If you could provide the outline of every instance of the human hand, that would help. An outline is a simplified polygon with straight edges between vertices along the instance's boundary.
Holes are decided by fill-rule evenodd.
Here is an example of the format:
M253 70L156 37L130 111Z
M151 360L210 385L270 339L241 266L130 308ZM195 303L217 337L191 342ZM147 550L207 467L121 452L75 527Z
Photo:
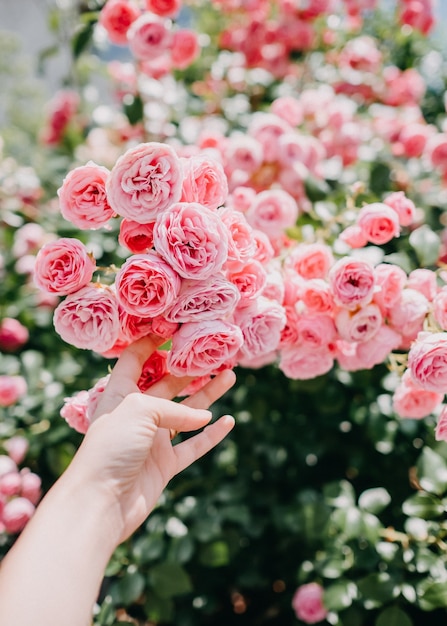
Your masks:
M214 447L227 435L234 425L234 419L229 416L224 416L194 436L174 445L171 440L170 431L193 431L204 427L211 420L211 413L206 409L235 383L235 374L229 370L222 372L198 392L179 403L171 401L191 381L191 377L177 378L168 374L144 393L139 392L137 383L144 362L157 346L153 338L148 337L140 340L126 349L116 363L85 438L69 469L72 476L76 475L83 485L89 485L105 498L112 513L109 517L118 543L124 540L144 521L155 505L160 495L170 479Z

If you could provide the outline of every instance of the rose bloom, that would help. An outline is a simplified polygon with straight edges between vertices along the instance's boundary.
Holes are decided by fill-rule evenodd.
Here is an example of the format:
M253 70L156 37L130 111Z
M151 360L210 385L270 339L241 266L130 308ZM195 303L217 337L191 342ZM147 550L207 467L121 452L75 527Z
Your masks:
M375 266L374 271L375 284L376 286L373 300L381 307L382 314L386 314L388 310L392 307L401 299L402 293L407 281L407 276L403 269L391 264L383 263Z
M19 258L34 252L43 245L48 236L48 235L42 226L33 222L28 222L16 230L14 234L14 240L12 248L12 253L15 258L19 259Z
M64 134L68 126L76 114L80 104L80 98L78 93L72 90L59 90L52 99L48 103L46 109L47 117L47 121L41 134L41 138L44 143L48 145L55 145L62 141Z
M179 202L174 204L157 218L154 228L154 245L157 251L181 277L189 279L204 280L221 270L227 258L228 248L228 237L227 228L222 222L218 213L209 209L198 203Z
M173 305L165 314L167 319L176 322L181 323L204 320L222 319L227 317L232 314L240 299L240 294L236 286L231 282L222 274L217 274L204 281L188 280L182 281L179 295Z
M146 9L160 16L165 17L171 17L175 15L179 12L181 4L181 0L146 0Z
M427 35L432 29L435 23L435 18L433 12L433 5L432 0L413 0L404 2L399 17L401 24L409 25L414 29L419 30L422 34Z
M356 249L365 247L368 241L361 228L356 223L347 227L340 233L339 237L341 241L342 241L352 248Z
M218 213L221 220L227 229L228 239L228 246L227 267L234 269L244 264L252 259L256 253L256 247L255 232L248 222L244 214L230 208L223 208Z
M422 268L418 268L410 272L407 282L407 287L418 291L426 297L429 302L432 302L438 290L436 273L430 269Z
M416 158L421 157L425 150L428 140L432 135L434 131L433 127L424 123L415 122L406 124L399 134L398 145L401 152L406 158Z
M406 288L401 291L401 296L388 312L389 323L404 336L412 340L422 330L425 319L430 307L428 300L423 294L413 289Z
M150 252L146 254L134 255L128 258L117 273L115 280L116 293L118 301L122 308L129 313L143 317L149 317L159 315L169 308L175 301L180 291L181 279L175 270L156 252Z
M248 305L237 309L234 315L234 321L242 331L244 342L240 350L240 358L247 359L254 359L270 353L278 348L281 338L281 334L286 322L286 316L284 308L277 302L263 297L259 297Z
M60 410L60 415L68 424L72 428L83 435L87 432L90 422L87 416L87 407L89 399L89 393L85 389L74 394L73 396L64 398L64 404Z
M27 393L27 385L25 379L19 375L0 375L0 406L6 407L14 404Z
M111 348L118 338L120 330L118 306L118 302L115 295L111 289L95 283L82 288L78 292L71 294L55 308L53 320L55 328L64 341L78 348L85 349L90 349L101 353Z
M17 320L13 318L5 317L0 322L0 350L7 352L14 352L24 345L29 340L29 333L27 328Z
M442 330L447 330L447 285L446 287L441 288L434 298L432 303L433 309L433 315L435 320Z
M106 31L111 42L118 45L127 45L127 33L130 26L139 16L140 12L137 6L127 0L108 0L104 5L99 14L99 23Z
M303 119L303 111L302 106L299 100L292 96L283 96L275 99L272 103L270 109L272 113L285 120L291 126L299 126Z
M172 338L172 346L168 356L168 368L171 373L177 376L204 376L215 372L222 366L232 361L243 344L243 337L241 329L237 326L222 320L212 320L197 322L189 322L182 325Z
M272 113L257 112L252 116L248 131L248 135L255 138L263 147L264 157L263 161L270 162L276 162L279 152L279 139L285 132L290 132L290 128L289 124L278 116Z
M143 224L154 221L158 214L180 199L182 188L183 175L180 159L172 148L166 144L154 142L140 144L124 153L117 161L111 172L106 185L106 189L109 202L117 214Z
M212 210L216 209L224 203L228 194L228 184L222 164L217 160L204 156L196 156L188 158L181 158L182 162L184 175L181 199L182 202L196 202Z
M260 294L272 300L276 300L278 303L283 304L285 292L285 287L283 275L281 271L281 268L272 263L271 265L264 266L266 270L266 283Z
M444 397L444 393L429 391L422 388L413 381L408 369L403 376L393 395L393 409L398 416L402 418L421 419L430 415L441 403Z
M444 405L438 417L437 424L435 430L435 437L436 441L447 441L447 406Z
M336 341L336 358L341 368L346 371L356 371L360 370L371 369L376 365L383 363L392 351L398 349L402 341L401 335L396 331L384 324L378 330L371 339L361 342L349 342L341 339Z
M23 462L27 453L29 448L29 442L25 437L18 435L15 436L11 437L3 443L3 446L7 452L9 457L17 464L19 464Z
M415 383L423 389L429 391L445 394L447 389L447 332L433 333L420 332L416 341L412 344L408 354L408 368Z
M358 215L357 220L357 224L361 229L363 234L367 241L376 245L382 245L399 236L400 232L399 218L395 210L383 203L377 202L363 206Z
M309 380L327 373L332 369L334 362L332 351L327 347L323 347L316 349L311 349L307 346L291 345L284 348L280 351L280 358L278 366L287 378L295 380Z
M332 311L334 307L333 298L331 293L329 284L323 279L316 278L303 281L300 293L300 298L308 313L328 313Z
M19 472L11 472L0 477L0 495L6 496L10 497L19 495L21 490L21 478Z
M129 313L120 306L119 309L120 331L120 337L125 341L131 343L142 337L151 334L152 330L152 317L143 317Z
M309 583L300 586L293 595L292 606L298 619L308 624L314 624L323 621L327 615L327 611L324 606L323 601L323 596L324 592L322 587L317 583Z
M34 513L35 507L28 499L21 497L16 497L6 502L3 508L1 520L7 533L15 534L19 533L26 525Z
M251 226L264 232L271 238L273 238L281 235L285 229L294 226L299 215L299 211L298 206L294 198L288 193L281 189L267 189L258 193L247 212L247 219Z
M286 268L291 269L304 278L308 279L321 278L326 278L334 261L331 248L324 244L318 243L306 244L302 243L291 249L285 260L285 264Z
M262 145L255 139L242 133L235 132L229 137L224 149L224 153L226 164L226 169L230 172L234 172L238 171L250 174L256 172L263 162L264 155ZM255 196L254 189L253 191L253 200Z
M139 389L143 392L147 391L151 386L163 378L168 373L167 362L168 354L166 350L157 350L150 355L150 357L144 362L142 371L137 383Z
M41 484L42 482L39 476L33 472L32 472L27 468L25 468L20 471L22 484L21 491L21 496L27 499L35 505L38 501L42 495L41 488Z
M411 199L407 198L403 191L395 192L384 198L383 203L395 210L398 216L400 225L403 226L409 226L414 222L416 214L416 208L414 203Z
M165 315L158 315L152 319L152 333L158 337L165 339L170 339L177 331L179 327L178 323L166 319Z
M96 263L82 242L74 238L61 238L44 245L37 254L34 269L34 282L39 288L48 293L60 295L67 295L75 292L89 283L96 268Z
M226 204L227 207L245 213L249 208L256 195L256 192L253 188L242 185L238 185L237 187L232 190L227 199Z
M267 279L267 274L262 264L257 261L252 261L245 264L233 271L229 270L227 274L228 279L235 285L239 292L241 297L240 306L243 306L260 295L266 285Z
M125 218L123 218L120 225L118 240L120 244L134 254L140 254L148 252L153 248L153 234L154 222L149 222L144 224Z
M140 61L151 61L161 56L170 50L172 42L172 34L167 25L166 20L154 14L147 12L138 17L132 24L127 32L127 36L130 50L134 57Z
M110 174L109 170L90 161L89 163L71 170L64 179L62 185L58 190L59 204L63 217L81 229L97 229L106 224L114 214L114 210L109 205L106 193L106 182Z
M335 324L338 332L341 339L348 341L359 342L366 341L372 338L378 331L382 324L382 315L380 309L376 304L371 303L355 311L350 311L346 309L340 309L335 316Z
M185 69L197 59L200 53L200 48L198 36L194 31L187 29L179 29L173 32L170 50L170 57L173 68L181 70Z
M349 257L343 257L337 261L331 269L328 277L335 303L350 310L354 310L371 302L374 291L374 275L373 268L368 262Z

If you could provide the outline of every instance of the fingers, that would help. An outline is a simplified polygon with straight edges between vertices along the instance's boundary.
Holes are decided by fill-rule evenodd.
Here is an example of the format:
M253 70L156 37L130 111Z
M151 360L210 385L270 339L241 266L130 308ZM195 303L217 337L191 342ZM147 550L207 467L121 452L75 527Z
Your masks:
M236 376L232 370L225 370L219 374L209 382L200 390L191 396L182 401L182 404L196 408L207 408L217 400L233 386L236 380Z
M187 467L208 452L223 440L234 427L235 421L232 416L226 415L208 426L200 433L189 439L176 445L173 449L177 459L177 463L176 474L182 471Z

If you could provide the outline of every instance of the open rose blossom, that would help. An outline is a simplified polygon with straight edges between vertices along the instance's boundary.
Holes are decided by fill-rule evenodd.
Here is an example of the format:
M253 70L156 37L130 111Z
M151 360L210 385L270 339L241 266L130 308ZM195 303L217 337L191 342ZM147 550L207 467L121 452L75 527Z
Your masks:
M134 254L138 254L145 253L151 250L153 246L153 234L154 222L150 222L145 224L141 224L132 220L125 218L123 218L120 225L120 230L118 240L120 244Z
M118 302L114 293L110 288L96 284L86 286L74 294L69 295L66 299L59 304L55 310L53 318L55 329L65 342L82 349L90 349L101 353L110 349L119 338L120 328L118 306Z
M117 161L112 169L106 185L107 196L111 206L117 214L143 224L154 221L159 214L180 199L182 191L183 175L180 159L169 145L156 142L140 144L124 153Z
M226 364L231 364L243 343L242 332L238 326L222 320L199 322L190 322L183 324L173 336L171 350L168 357L168 367L170 372L177 376L203 376L214 373Z
M173 67L181 70L185 69L194 62L200 53L200 48L198 35L194 31L187 29L179 29L173 33L170 54Z
M134 3L127 0L108 0L101 10L99 17L99 22L106 31L110 40L115 44L120 45L127 45L127 33L131 24L140 16L140 11Z
M74 238L60 238L45 245L40 249L37 255L34 268L34 282L39 288L48 293L60 295L67 295L75 292L89 283L96 268L96 263L82 242Z
M14 404L27 393L27 384L24 378L19 375L0 375L0 406L6 407Z
M371 243L377 245L381 245L386 243L399 236L400 230L399 215L395 210L386 204L382 203L374 203L363 206L360 211L357 220L357 224L360 228L366 240Z
M369 303L372 299L374 291L374 277L373 268L368 262L348 257L343 257L336 262L329 272L329 282L331 286L335 303L350 310L354 310L358 307Z
M181 323L204 320L222 319L232 314L236 306L240 299L240 295L236 286L231 282L225 278L223 274L218 274L204 281L188 280L182 281L180 292L177 299L171 308L166 312L166 318L173 321Z
M397 415L403 418L420 419L428 416L440 405L444 397L443 393L425 390L415 383L411 376L409 370L406 370L402 378L393 395L393 408Z
M408 368L416 384L425 390L445 394L447 390L447 332L433 333L420 332L416 340L411 346L408 356Z
M181 200L183 202L197 202L213 210L224 204L228 194L228 184L222 164L218 161L205 156L194 156L190 158L183 158L182 161L184 176Z
M17 320L13 318L6 317L0 320L0 351L13 352L17 350L29 340L29 332L27 328Z
M106 182L111 172L106 168L89 161L86 165L75 168L68 173L58 191L60 209L63 217L81 229L97 229L105 225L114 214L113 210L109 205L106 194Z
M296 591L292 600L292 606L295 612L297 618L307 624L315 624L324 620L327 615L327 611L323 603L323 588L317 583L309 583L300 586Z
M170 49L172 40L172 34L168 26L168 22L159 16L146 12L137 18L130 27L127 34L130 50L135 58L140 61L151 61L164 54Z
M165 17L170 17L175 16L179 12L181 4L181 0L146 0L146 6L147 10L152 12L160 16Z

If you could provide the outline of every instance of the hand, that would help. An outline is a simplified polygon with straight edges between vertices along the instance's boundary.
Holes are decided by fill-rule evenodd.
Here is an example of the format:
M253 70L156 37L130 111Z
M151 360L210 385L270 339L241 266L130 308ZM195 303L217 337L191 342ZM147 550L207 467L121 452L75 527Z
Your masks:
M155 505L163 490L171 478L218 444L234 426L234 419L229 416L224 416L194 436L175 445L171 442L170 431L192 431L204 427L211 420L211 413L206 409L235 383L235 374L229 370L222 372L198 392L179 403L171 401L192 379L188 377L180 378L168 375L154 385L144 394L139 391L137 383L144 362L157 346L152 338L145 338L128 347L117 361L85 438L69 469L72 476L77 473L83 484L90 484L106 497L114 514L113 523L118 543L124 540L144 521Z

